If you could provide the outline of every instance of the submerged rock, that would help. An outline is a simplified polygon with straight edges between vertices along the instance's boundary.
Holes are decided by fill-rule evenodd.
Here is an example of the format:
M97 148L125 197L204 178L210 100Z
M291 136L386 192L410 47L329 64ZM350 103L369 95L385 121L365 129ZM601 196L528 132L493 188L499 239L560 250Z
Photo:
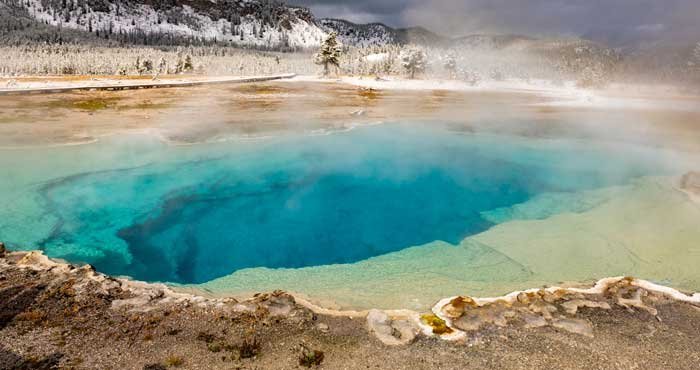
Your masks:
M6 252L6 248L4 243L2 242L0 242L0 257L4 257Z

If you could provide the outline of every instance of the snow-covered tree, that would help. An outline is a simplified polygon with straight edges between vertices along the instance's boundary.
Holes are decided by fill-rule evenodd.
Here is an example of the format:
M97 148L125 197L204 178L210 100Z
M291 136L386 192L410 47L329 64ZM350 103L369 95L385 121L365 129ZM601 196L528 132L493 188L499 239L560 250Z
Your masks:
M481 77L477 72L465 71L462 74L465 82L471 86L478 86L481 82Z
M587 67L582 70L576 83L578 87L583 88L603 88L607 83L607 77L604 71L600 68L591 67Z
M403 50L399 56L401 61L402 67L406 70L409 75L411 79L415 78L415 74L424 72L426 68L427 56L423 51L416 48L408 48L410 49Z
M700 42L698 42L693 50L692 61L691 63L695 66L700 70Z
M193 70L194 68L194 67L191 55L187 54L185 57L183 68L184 71L188 72Z
M456 78L457 74L457 63L454 54L450 53L448 54L447 54L443 60L443 66L444 68L449 74L452 79Z
M157 73L162 74L167 73L168 70L167 66L167 62L165 58L163 57L161 57L158 63Z
M324 66L324 76L328 76L329 72L329 66L334 66L338 68L340 64L340 58L342 54L342 45L337 40L337 32L331 32L325 40L324 40L318 53L314 54L314 60L316 64Z
M503 74L500 70L493 70L490 72L490 76L491 80L498 81L504 81L505 78Z
M141 73L149 73L153 71L153 64L151 60L150 59L146 59L142 61L141 68Z
M185 55L184 60L182 57L182 53L178 53L178 60L177 60L175 73L180 74L178 73L182 73L191 72L194 68L192 58L189 54Z

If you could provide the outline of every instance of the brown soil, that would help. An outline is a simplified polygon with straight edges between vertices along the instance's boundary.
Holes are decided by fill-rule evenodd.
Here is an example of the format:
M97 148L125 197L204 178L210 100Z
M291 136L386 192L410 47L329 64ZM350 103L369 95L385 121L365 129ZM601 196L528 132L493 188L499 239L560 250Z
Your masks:
M196 298L168 299L158 287L135 290L124 283L95 273L90 268L20 262L27 253L15 252L0 258L0 369L160 369L171 368L194 369L288 369L314 367L325 369L681 369L696 369L699 361L700 308L684 303L666 301L657 303L658 317L644 310L613 308L605 311L581 308L581 316L593 324L595 336L591 338L547 327L532 329L487 327L470 335L466 341L452 342L420 335L413 343L403 346L385 346L367 331L364 319L319 315L295 303L293 297L281 292L260 295L250 301L206 300Z

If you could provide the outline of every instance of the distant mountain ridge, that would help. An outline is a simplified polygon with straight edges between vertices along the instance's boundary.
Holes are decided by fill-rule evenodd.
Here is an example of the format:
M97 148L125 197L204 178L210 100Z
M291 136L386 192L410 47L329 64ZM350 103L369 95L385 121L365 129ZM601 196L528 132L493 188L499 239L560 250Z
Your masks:
M319 19L320 26L327 32L335 31L338 35L341 42L347 45L362 46L366 46L390 44L408 44L431 45L435 46L448 44L451 40L449 38L439 35L421 27L401 28L393 28L381 23L357 24L346 20L330 18Z

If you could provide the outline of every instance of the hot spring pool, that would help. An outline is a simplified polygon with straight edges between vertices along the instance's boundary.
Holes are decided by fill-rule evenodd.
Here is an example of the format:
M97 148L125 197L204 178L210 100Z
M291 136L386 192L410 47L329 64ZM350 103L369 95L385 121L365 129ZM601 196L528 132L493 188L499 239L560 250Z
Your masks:
M172 147L148 137L115 137L93 144L69 147L7 150L2 155L0 238L14 248L41 249L51 256L95 265L102 272L150 281L193 284L217 293L239 293L288 288L324 303L356 308L424 308L442 296L457 294L496 294L540 284L591 279L624 273L696 288L699 274L684 266L664 270L662 266L687 263L670 254L685 250L686 260L700 262L700 251L692 241L700 240L699 208L673 189L669 177L686 169L671 153L618 143L453 132L442 126L389 124L322 136L291 136L253 142L231 142Z

